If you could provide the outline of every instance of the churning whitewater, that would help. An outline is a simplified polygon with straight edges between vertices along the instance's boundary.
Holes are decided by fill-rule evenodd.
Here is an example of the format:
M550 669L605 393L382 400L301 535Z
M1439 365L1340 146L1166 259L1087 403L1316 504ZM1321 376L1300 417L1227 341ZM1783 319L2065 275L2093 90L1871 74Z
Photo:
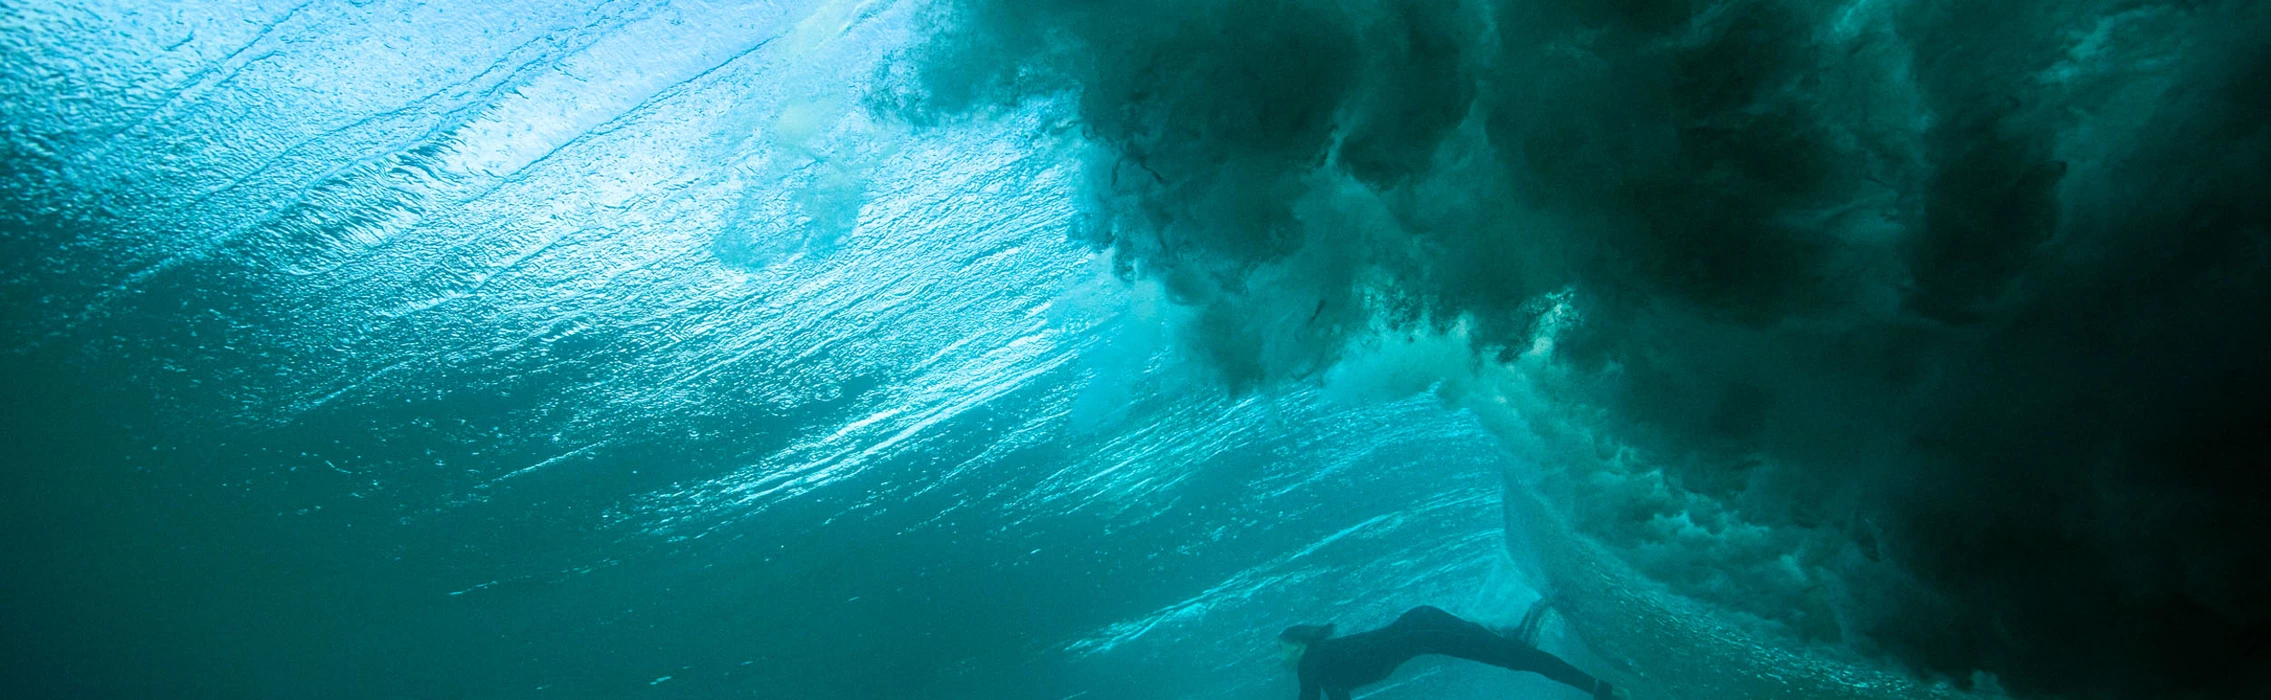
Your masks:
M0 646L0 694L15 698L894 698L1084 700L1313 698L1966 699L2232 698L2271 694L2271 509L2271 199L2271 5L2232 1L1359 0L209 1L24 0L0 6Z

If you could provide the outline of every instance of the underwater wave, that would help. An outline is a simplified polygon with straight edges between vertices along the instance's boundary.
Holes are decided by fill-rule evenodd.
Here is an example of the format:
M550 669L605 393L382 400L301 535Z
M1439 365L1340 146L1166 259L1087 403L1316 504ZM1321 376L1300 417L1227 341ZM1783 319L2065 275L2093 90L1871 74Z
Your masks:
M2241 663L2268 619L2258 593L2261 476L2232 466L2259 452L2262 327L2265 216L2249 197L2265 174L2259 9L2242 4L1360 3L734 2L44 2L0 8L0 413L0 618L11 697L655 697L1240 698L1294 693L1270 639L1282 625L1331 619L1354 630L1423 603L1504 625L1541 595L1561 601L1545 646L1647 698L2230 695L2255 683ZM1377 697L1576 696L1533 676L1419 661Z

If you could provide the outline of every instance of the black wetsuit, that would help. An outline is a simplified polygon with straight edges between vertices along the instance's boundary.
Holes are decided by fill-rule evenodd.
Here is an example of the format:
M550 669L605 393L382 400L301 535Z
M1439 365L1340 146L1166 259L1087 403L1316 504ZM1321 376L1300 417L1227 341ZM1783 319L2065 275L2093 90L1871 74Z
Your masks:
M1325 639L1310 644L1299 660L1300 700L1318 700L1321 694L1331 700L1346 700L1351 689L1383 680L1404 662L1423 654L1438 654L1477 661L1517 671L1534 672L1602 698L1610 697L1610 686L1552 655L1429 605L1408 610L1388 626L1376 630Z

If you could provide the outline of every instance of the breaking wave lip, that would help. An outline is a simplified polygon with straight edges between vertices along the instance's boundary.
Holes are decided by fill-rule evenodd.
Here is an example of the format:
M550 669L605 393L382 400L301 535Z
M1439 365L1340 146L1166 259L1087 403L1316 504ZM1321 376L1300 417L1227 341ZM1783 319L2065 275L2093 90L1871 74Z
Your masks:
M2231 648L2264 642L2262 478L2265 326L2243 322L2271 310L2259 195L2271 177L2259 84L2271 61L2255 28L2271 24L2261 3L1970 3L1212 2L1189 0L1094 6L1021 0L944 2L891 105L921 122L981 116L1051 96L1085 141L1087 242L1113 252L1116 272L1162 285L1190 307L1185 347L1242 388L1309 381L1372 343L1449 330L1465 334L1471 363L1502 361L1555 334L1558 395L1519 410L1585 415L1591 426L1564 451L1619 453L1557 461L1624 484L1558 500L1579 530L1697 602L1776 621L1805 638L1851 643L1960 684L1982 669L2016 693L2199 695L2261 684ZM1561 301L1584 312L1570 333L1541 331ZM2097 624L2081 625L2056 601L2085 601Z

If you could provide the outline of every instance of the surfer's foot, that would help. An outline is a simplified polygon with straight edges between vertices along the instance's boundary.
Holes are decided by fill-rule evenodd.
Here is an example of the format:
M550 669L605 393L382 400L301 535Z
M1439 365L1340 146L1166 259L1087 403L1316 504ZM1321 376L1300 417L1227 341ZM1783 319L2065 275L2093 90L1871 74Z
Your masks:
M1535 647L1547 614L1553 605L1554 597L1548 596L1535 601L1525 613L1513 636L1524 643Z

